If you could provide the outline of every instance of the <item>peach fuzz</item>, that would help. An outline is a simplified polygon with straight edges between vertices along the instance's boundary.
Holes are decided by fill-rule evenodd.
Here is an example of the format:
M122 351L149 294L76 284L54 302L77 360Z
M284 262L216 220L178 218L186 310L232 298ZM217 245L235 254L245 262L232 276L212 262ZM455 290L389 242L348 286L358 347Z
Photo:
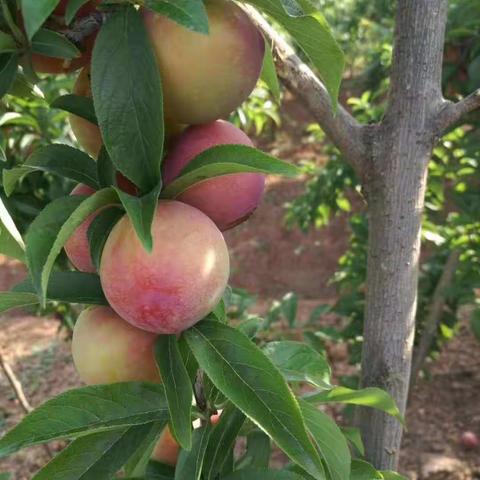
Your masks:
M194 32L165 17L146 9L144 11L144 20L156 54L162 81L166 116L178 123L191 124L203 124L226 116L241 104L251 93L259 77L262 68L265 45L263 37L244 11L230 0L206 0L205 5L209 20L209 34Z
M153 250L149 254L141 244L128 217L124 216L114 227L107 240L103 251L99 273L104 292L112 308L123 318L136 327L161 334L176 334L192 326L212 311L222 296L229 277L229 259L227 247L222 234L211 220L196 208L179 202L167 200L160 201L154 216L152 228Z
M85 310L80 314L74 328L72 343L72 353L75 366L80 377L86 384L105 384L129 381L142 381L161 382L154 356L154 346L156 335L136 328L123 320L110 307L93 307Z
M184 202L197 208L210 217L222 232L240 223L250 216L262 199L265 185L265 175L255 173L237 173L211 178L200 182L190 187L178 196L177 200ZM166 186L179 176L184 167L200 153L216 145L229 144L254 145L246 134L229 122L220 120L205 125L189 127L178 137L164 161L163 166L163 180Z

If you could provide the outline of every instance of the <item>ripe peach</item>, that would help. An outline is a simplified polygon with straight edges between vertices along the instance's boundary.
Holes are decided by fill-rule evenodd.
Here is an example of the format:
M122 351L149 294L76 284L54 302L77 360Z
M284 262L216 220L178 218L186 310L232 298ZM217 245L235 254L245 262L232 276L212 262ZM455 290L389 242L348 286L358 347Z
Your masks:
M90 62L91 56L97 33L97 31L75 43L80 52L80 56L72 59L67 59L52 57L36 53L32 53L31 57L32 67L37 73L58 74L62 73L67 74L82 68ZM47 20L44 26L49 29L62 34L65 29L65 22L60 17L64 15L68 0L61 0L60 4L56 7L52 14ZM93 11L101 1L99 0L93 0L81 7L77 14L77 18L84 17ZM17 13L17 23L21 29L25 29L23 17L20 9Z
M210 217L216 224L220 230L224 231L240 223L250 216L258 205L262 197L265 184L265 176L257 173L237 173L212 178L199 182L180 194L177 199L197 208ZM254 146L248 136L229 122L219 120L208 124L199 126L191 126L179 136L163 163L163 181L166 186L180 174L183 168L201 152L216 145L227 144L238 144Z
M263 38L246 14L231 0L207 0L205 4L209 20L209 34L205 35L191 31L167 18L149 10L144 10L144 18L157 58L162 79L166 116L179 123L194 124L203 124L226 116L243 102L253 90L261 71L265 47Z
M156 337L154 334L135 328L116 314L110 307L99 307L86 308L79 316L74 328L72 343L72 353L75 366L80 377L86 384L99 384L129 381L142 381L161 382L157 367L154 354L154 345Z
M73 132L78 142L84 150L96 159L103 144L101 133L99 127L89 121L72 114L69 117L70 124ZM80 72L73 89L74 94L86 97L92 97L90 75L90 67L86 67Z
M153 249L151 253L147 252L139 241L129 218L125 216L116 224L108 238L103 251L99 273L103 289L110 305L123 318L136 327L162 334L173 334L181 332L196 323L214 309L220 299L227 284L229 273L229 260L227 247L220 231L208 217L195 208L180 202L166 200L160 202L155 213L152 227Z
M97 214L93 213L77 228L67 241L64 247L67 256L72 264L80 271L94 273L96 270L91 258L88 237L87 235L88 229ZM71 195L91 195L96 191L92 188L83 184L79 184L72 190Z
M156 461L168 465L175 466L177 462L180 448L178 444L171 433L170 428L167 426L163 431L153 451L151 458Z
M64 247L67 256L72 264L80 271L94 273L96 269L91 259L89 242L88 237L88 230L92 222L99 213L95 212L90 215L74 232L67 241ZM122 175L117 172L117 184L120 189L132 195L137 195L138 191L135 185ZM79 184L72 190L71 195L85 195L90 196L96 191L92 188L83 184Z

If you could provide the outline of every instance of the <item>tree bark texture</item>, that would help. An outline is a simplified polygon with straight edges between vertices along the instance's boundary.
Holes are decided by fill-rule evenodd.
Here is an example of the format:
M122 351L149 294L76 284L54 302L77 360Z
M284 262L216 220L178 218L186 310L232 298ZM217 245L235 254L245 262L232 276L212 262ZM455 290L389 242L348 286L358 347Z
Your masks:
M371 139L370 165L366 174L364 186L368 202L369 234L366 304L361 387L379 387L389 392L397 402L401 412L405 412L408 393L415 325L419 259L421 239L421 225L428 165L436 139L436 120L444 103L441 92L441 75L444 39L448 2L444 0L398 0L394 50L389 105L384 119ZM397 469L403 427L398 421L376 410L363 408L359 410L357 417L365 445L367 457L378 469Z

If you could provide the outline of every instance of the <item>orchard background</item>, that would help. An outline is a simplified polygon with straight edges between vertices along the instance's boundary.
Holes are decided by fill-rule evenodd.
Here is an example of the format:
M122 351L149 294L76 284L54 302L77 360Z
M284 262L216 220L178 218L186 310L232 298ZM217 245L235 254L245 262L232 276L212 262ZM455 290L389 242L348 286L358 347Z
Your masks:
M329 142L317 123L315 97L295 81L283 55L283 40L273 49L281 80L290 90L277 84L268 52L272 38L279 40L250 9L267 39L262 78L248 100L232 112L229 119L251 136L258 148L301 168L301 174L292 179L269 176L264 197L251 219L224 233L231 257L230 287L224 298L230 325L257 332L257 345L289 340L310 353L300 362L293 362L292 351L272 355L299 396L315 388L326 392L324 356L333 367L332 383L357 390L363 336L368 226L364 181ZM480 421L477 397L480 386L478 337L480 328L475 306L478 283L478 116L474 113L460 122L458 114L435 148L430 162L423 224L422 249L412 384L406 419L409 429L404 438L399 470L409 478L476 478L480 469L478 439ZM15 171L38 149L56 142L76 146L64 109L92 119L92 105L65 94L89 95L74 85L77 73L34 76L45 68L45 53L71 58L79 54L63 36L33 36L45 19L22 23L20 17L5 18L6 10L15 11L15 2L3 2L2 73L3 102L1 123L4 166L2 201L22 235L48 202L68 194L75 185L58 156L45 154L35 167ZM276 32L306 48L308 56L299 48L295 64L317 68L335 102L339 79L344 76L340 100L363 125L380 122L388 108L395 8L390 2L341 1L316 4L333 29L328 31L321 16L302 2L252 2L269 13L277 12ZM18 423L31 403L35 407L65 390L82 386L71 359L71 332L81 307L53 300L44 308L2 315L0 335L3 374L1 384L2 434ZM475 1L450 2L443 58L442 87L445 97L457 101L480 87L480 9ZM63 440L53 442L48 448L34 447L1 461L0 472L11 472L13 479L30 478L67 444ZM106 2L97 10L89 10L87 2L71 1L73 11L83 4L84 21L62 30L73 43L85 38L123 12L121 4L144 2ZM115 166L138 185L148 181L133 161L115 158L115 148L132 148L136 133L116 124L107 145ZM128 92L130 76L141 83L146 75L114 62L98 57L107 70L97 78L110 74L116 92ZM2 290L7 291L27 276L22 263L4 257L2 267ZM381 478L381 474L355 469L334 471L335 459L320 447L327 475L336 478ZM352 406L326 404L321 408L348 429L355 425ZM252 468L244 439L253 426L246 422L235 448L238 468ZM64 471L69 458L61 466L39 474L38 478L91 478ZM270 463L272 469L284 469L290 460L274 445ZM185 22L168 0L146 4ZM23 256L2 228L2 251L8 255ZM140 130L144 138L160 136L147 120ZM445 2L430 1L418 2L430 10L445 9ZM16 379L23 387L27 402L14 392L10 383ZM99 147L84 144L95 136L88 133L82 148L95 157ZM56 270L71 269L63 252L56 261ZM71 67L71 61L55 58L54 69ZM50 13L55 2L23 2L24 9L50 3ZM224 153L241 165L238 150ZM135 478L164 478L135 471ZM473 110L477 103L473 95L464 111ZM291 26L304 22L304 36ZM399 12L408 12L408 2L399 2ZM117 140L115 128L123 128L124 139ZM7 295L2 308L16 306ZM313 436L325 436L322 423ZM363 401L378 402L379 392ZM97 474L93 478L112 478L112 473ZM265 456L253 466L265 468ZM272 159L269 169L283 168ZM308 40L314 38L316 49L308 48ZM201 2L181 2L197 8ZM22 71L14 79L18 61ZM136 46L126 43L125 53ZM3 212L2 220L8 227L8 219ZM188 67L194 71L195 56ZM98 454L92 465L102 462ZM149 234L139 228L144 240Z

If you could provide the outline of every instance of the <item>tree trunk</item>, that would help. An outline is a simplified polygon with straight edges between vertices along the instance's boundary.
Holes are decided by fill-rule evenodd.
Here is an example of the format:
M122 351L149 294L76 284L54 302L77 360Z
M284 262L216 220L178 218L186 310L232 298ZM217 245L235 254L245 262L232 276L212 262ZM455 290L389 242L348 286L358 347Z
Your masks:
M362 387L376 386L386 390L395 398L402 413L405 409L408 393L417 298L418 269L421 234L421 224L428 164L437 135L436 120L444 104L441 93L441 79L442 59L448 1L444 0L398 0L389 108L383 121L370 138L370 164L364 178L364 186L369 208L369 246L364 341L362 360ZM398 421L376 410L359 409L357 418L365 445L367 457L378 469L397 469L402 428Z

